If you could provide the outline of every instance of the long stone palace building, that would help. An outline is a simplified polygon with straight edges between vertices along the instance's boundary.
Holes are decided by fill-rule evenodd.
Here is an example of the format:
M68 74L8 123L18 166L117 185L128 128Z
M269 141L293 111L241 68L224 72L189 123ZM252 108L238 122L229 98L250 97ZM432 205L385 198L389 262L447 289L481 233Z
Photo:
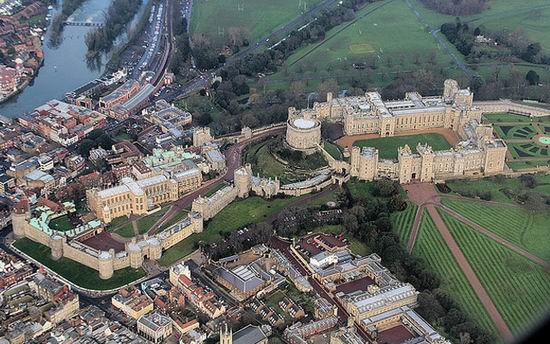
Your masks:
M478 106L473 101L473 93L468 89L460 89L456 80L445 80L443 96L424 97L416 92L407 92L404 100L383 101L378 92L368 92L363 96L335 98L329 93L325 103L315 103L313 108L300 111L293 108L289 109L289 123L324 120L343 123L345 135L377 134L381 137L389 137L418 130L442 128L454 131L461 140L456 146L449 150L435 151L429 146L420 144L416 147L399 147L398 160L380 159L377 148L370 147L352 147L349 172L352 176L367 181L385 177L404 183L415 181L426 182L464 176L489 175L502 172L505 166L506 145L504 141L493 137L492 125L481 124L481 114L497 110L508 111L508 106L482 104ZM295 131L292 131L293 141L297 141Z

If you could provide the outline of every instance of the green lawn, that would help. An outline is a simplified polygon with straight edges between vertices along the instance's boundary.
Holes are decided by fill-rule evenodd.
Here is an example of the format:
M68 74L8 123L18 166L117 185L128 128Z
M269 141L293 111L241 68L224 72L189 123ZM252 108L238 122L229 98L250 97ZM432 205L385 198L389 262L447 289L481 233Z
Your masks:
M196 245L201 241L213 241L220 238L220 233L227 233L243 227L250 224L261 222L271 215L281 210L292 202L299 198L278 198L270 200L266 200L260 197L250 197L246 199L235 201L226 207L205 225L205 229L202 233L194 234L165 251L159 262L162 266L168 266L180 259L193 252L197 247Z
M483 118L492 123L507 122L532 122L531 118L527 116L509 113L492 113L490 114L485 114L484 113Z
M51 229L63 232L73 229L74 227L71 223L68 217L68 215L64 215L59 217L58 217L50 221L48 225Z
M544 211L536 212L532 212L520 207L514 208L507 206L500 206L493 204L482 204L478 202L473 202L465 200L443 199L443 204L454 210L470 220L493 232L508 241L524 248L530 252L542 258L550 261L550 248L548 244L550 241L550 213Z
M207 35L210 40L218 45L222 45L230 39L230 32L234 29L240 29L246 32L250 42L253 43L272 32L277 28L289 22L301 14L305 6L308 10L322 0L305 0L301 1L291 0L210 0L194 0L190 28L191 34L201 33Z
M392 223L394 231L399 235L400 240L403 245L406 245L409 239L412 230L412 226L419 206L408 201L406 210L391 213L390 216Z
M438 274L442 281L441 288L452 296L452 297L475 322L488 331L497 336L497 331L494 324L472 288L434 224L430 216L426 211L423 216L419 233L414 247L413 254L423 258L431 268Z
M337 145L327 141L325 141L323 145L323 147L334 159L339 160L343 160L344 158L342 153L340 149Z
M507 196L503 191L506 189L532 191L543 193L550 196L550 175L545 175L539 174L534 176L538 184L534 189L526 189L517 178L506 178L501 181L499 179L492 177L474 180L456 180L446 181L446 185L455 191L463 190L464 191L491 191L492 195L492 200L494 201L506 203L515 203L515 201Z
M385 85L390 81L388 77L396 73L410 73L420 68L437 65L447 69L452 66L450 57L438 47L435 39L425 28L405 2L401 0L386 0L366 5L363 9L357 12L354 20L340 25L327 32L324 40L318 43L304 46L291 55L280 71L269 78L271 80L306 80L323 78L350 79L359 75L371 79L373 85ZM366 72L358 71L353 68L353 63L360 63L375 64L376 70Z
M125 268L114 272L113 277L108 280L104 280L100 279L97 271L67 258L62 258L56 261L50 257L51 250L46 246L37 243L27 238L16 240L14 246L70 281L84 288L99 290L107 290L119 287L145 276L144 270L140 268L139 269Z
M156 212L152 214L142 217L134 221L137 227L139 234L144 234L169 210L170 206L165 206ZM121 217L114 220L111 224L111 228L115 230L114 232L124 237L129 238L135 236L135 234L132 221L125 217Z
M354 146L365 147L376 147L379 151L379 157L382 159L396 159L398 156L398 148L407 144L413 152L416 152L416 147L418 143L424 144L426 143L432 147L434 151L450 149L451 146L442 135L435 133L428 133L424 134L403 136L385 137L355 141Z
M500 313L515 335L519 335L530 328L550 307L550 275L541 267L481 234L476 232L469 227L446 214L442 213L442 217L449 228L454 238L487 291Z

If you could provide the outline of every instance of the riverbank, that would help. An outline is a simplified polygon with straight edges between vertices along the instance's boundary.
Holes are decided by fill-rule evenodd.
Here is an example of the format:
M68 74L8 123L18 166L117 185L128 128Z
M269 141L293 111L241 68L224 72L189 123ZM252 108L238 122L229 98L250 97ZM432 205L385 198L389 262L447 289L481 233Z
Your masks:
M43 41L48 24L49 13L48 0L37 1L15 8L12 14L0 16L0 20L4 23L3 29L0 35L0 51L1 55L0 70L4 84L8 83L13 90L0 93L0 104L8 101L21 92L33 81L44 62Z

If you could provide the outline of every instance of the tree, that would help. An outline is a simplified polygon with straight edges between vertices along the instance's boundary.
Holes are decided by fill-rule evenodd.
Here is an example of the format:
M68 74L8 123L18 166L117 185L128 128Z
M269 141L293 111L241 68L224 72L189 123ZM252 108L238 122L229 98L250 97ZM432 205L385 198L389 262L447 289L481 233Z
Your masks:
M529 70L526 75L525 78L529 83L531 85L538 85L540 81L540 76L533 70Z

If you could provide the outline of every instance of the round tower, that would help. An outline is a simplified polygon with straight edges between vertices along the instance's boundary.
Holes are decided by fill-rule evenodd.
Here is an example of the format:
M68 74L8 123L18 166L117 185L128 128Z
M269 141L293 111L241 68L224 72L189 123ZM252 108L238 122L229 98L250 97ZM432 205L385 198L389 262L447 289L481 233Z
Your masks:
M133 240L132 242L128 244L127 252L129 257L130 265L132 268L136 269L142 266L143 262L143 258L140 246Z
M113 250L108 251L110 252L105 251L101 251L98 258L99 262L98 267L100 279L108 279L112 277L113 275L114 270L113 266L114 252Z
M242 167L234 171L234 184L238 191L238 197L241 198L246 198L249 196L249 192L251 187L251 175L250 175L245 167Z
M50 237L50 240L49 245L51 249L51 255L54 260L57 260L63 257L63 253L64 239L63 237L57 234L54 234L54 235Z
M160 241L155 237L153 237L148 239L149 247L149 259L153 260L157 260L161 258L162 253L162 249Z
M30 211L28 201L23 200L16 204L12 211L11 217L12 219L12 226L14 234L16 238L21 238L25 236L26 228L28 224L27 220L30 218Z

